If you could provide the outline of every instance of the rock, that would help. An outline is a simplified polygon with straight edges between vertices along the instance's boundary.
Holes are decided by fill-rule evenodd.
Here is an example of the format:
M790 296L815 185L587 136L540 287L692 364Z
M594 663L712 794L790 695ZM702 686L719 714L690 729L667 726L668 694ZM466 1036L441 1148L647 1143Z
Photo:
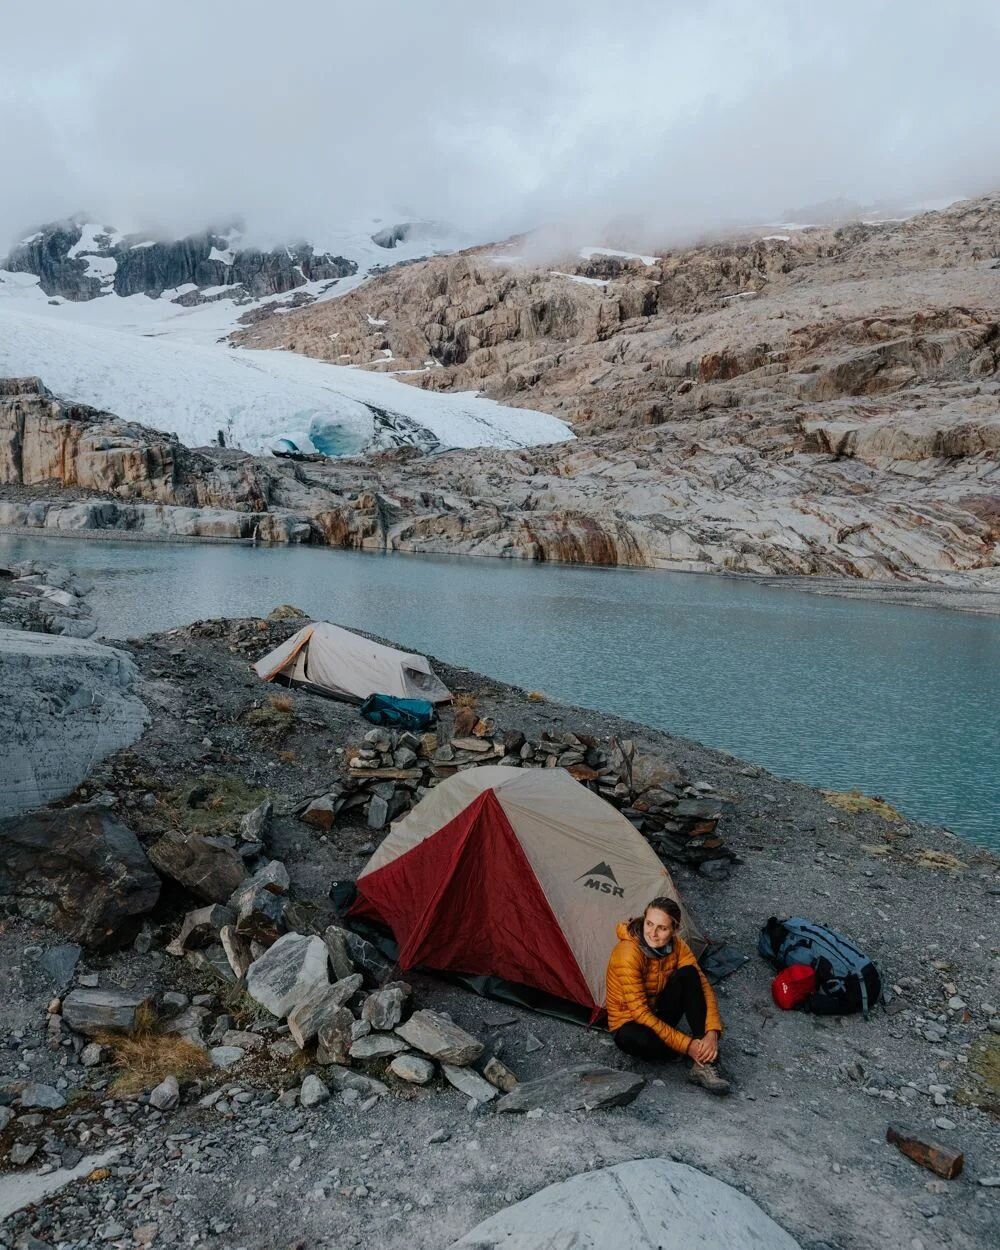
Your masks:
M745 1195L718 1180L687 1165L663 1159L642 1159L588 1172L550 1186L482 1222L452 1246L452 1250L497 1250L501 1247L577 1247L581 1250L608 1246L620 1250L687 1250L693 1246L732 1250L799 1250L799 1244Z
M253 961L250 940L239 934L233 925L224 925L219 932L220 942L234 976L239 980L243 978Z
M82 1066L89 1068L97 1066L104 1062L107 1054L105 1047L95 1042L91 1042L84 1046L80 1054L80 1062Z
M41 810L0 823L0 858L7 893L30 900L33 906L41 906L52 920L85 947L112 948L132 942L142 917L158 903L161 883L133 832L112 819L104 808L91 804L66 808ZM4 765L0 758L0 777Z
M190 1000L188 996L182 992L172 991L168 991L163 993L160 999L161 1009L168 1014L172 1013L176 1014L185 1009L190 1005Z
M301 1087L299 1097L301 1105L306 1108L310 1108L328 1100L331 1092L321 1079L312 1073L305 1077Z
M282 862L274 860L261 869L247 882L234 892L227 903L236 915L235 930L244 937L270 946L285 929L284 911L289 882L287 870Z
M186 952L185 958L188 963L200 970L208 973L229 984L233 984L236 979L226 954L221 943L214 943L202 949Z
M327 984L320 987L297 1005L288 1015L288 1024L291 1035L299 1047L304 1049L320 1032L330 1020L343 1021L343 1016L339 1014L347 1002L361 986L361 976L356 974L332 985ZM352 1024L354 1019L348 1011Z
M336 1065L332 1065L326 1069L325 1074L333 1087L339 1092L350 1090L355 1091L364 1097L374 1095L383 1096L389 1093L388 1087L383 1083L375 1079L353 1071L349 1068Z
M171 830L150 847L149 858L160 872L176 881L205 902L226 903L236 890L247 880L248 876L243 860L236 852L218 840Z
M266 842L270 834L273 811L273 805L271 800L265 800L241 819L239 830L240 838L247 842Z
M323 940L327 947L329 953L331 968L336 979L342 979L353 974L355 970L345 938L345 931L337 926L328 926L323 933Z
M369 802L367 813L367 827L379 830L384 828L389 818L389 802L378 794L373 794Z
M536 1080L521 1083L497 1102L497 1110L504 1112L525 1112L537 1109L548 1111L568 1112L582 1110L587 1111L626 1105L632 1102L645 1085L645 1079L638 1074L589 1064L579 1064L552 1073Z
M531 1032L527 1032L525 1036L525 1043L524 1048L526 1054L534 1053L545 1048L545 1043Z
M165 1025L162 1031L168 1035L176 1035L196 1045L203 1046L203 1033L206 1023L211 1013L207 1008L193 1005L183 1011Z
M4 690L0 718L0 821L40 808L71 793L101 760L136 741L149 721L148 711L134 693L138 673L132 659L123 651L88 640L60 637L23 630L0 629L0 689ZM0 824L0 862L11 853ZM67 817L65 811L53 817L56 834ZM59 839L58 846L72 852L72 840ZM15 850L20 844L14 839L9 846ZM27 851L35 844L29 837Z
M222 927L232 924L235 918L232 910L218 903L187 912L179 933L167 948L169 953L179 955L187 951L203 948L214 942Z
M333 795L327 793L312 801L301 814L300 819L305 823L328 833L333 827L337 810L337 801Z
M23 1087L19 1099L21 1107L28 1109L59 1110L66 1105L66 1101L60 1092L50 1085L38 1083L29 1083Z
M497 1097L498 1091L496 1087L487 1081L471 1068L467 1067L457 1067L443 1061L441 1065L442 1072L448 1082L463 1094L479 1103L486 1103Z
M351 1012L345 1007L336 1007L327 1013L317 1033L317 1046L316 1059L318 1063L325 1065L332 1064L345 1065L349 1063L351 1046L354 1040L353 1034L354 1018Z
M213 1066L222 1069L228 1069L244 1059L246 1052L242 1047L232 1046L218 1046L210 1049L208 1053Z
M367 1020L375 1030L386 1031L396 1028L401 1022L407 1005L412 995L412 988L404 982L396 982L387 985L369 995L363 1006L361 1015L362 1019Z
M328 953L323 940L317 937L290 933L281 937L249 968L246 978L246 988L251 997L278 1018L283 1019L297 1006L317 990L329 985L327 973Z
M15 1114L12 1108L0 1104L0 1135L5 1131L13 1119Z
M74 1031L89 1036L102 1032L130 1032L136 1028L138 1010L150 1002L147 994L107 989L84 989L74 989L64 998L62 1006L63 1021Z
M981 1187L996 1188L1000 1187L1000 1174L984 1176L979 1178L978 1183Z
M25 1143L18 1141L13 1144L9 1153L10 1162L15 1166L22 1166L28 1163L35 1155L38 1149L36 1145Z
M221 1044L226 1047L237 1047L249 1052L256 1052L263 1051L266 1045L265 1038L260 1034L245 1030L226 1029L222 1035Z
M477 1063L476 1067L483 1077L499 1090L505 1093L511 1092L518 1084L518 1080L515 1074L495 1056L491 1056L485 1063Z
M179 1085L176 1076L168 1075L163 1081L152 1090L149 1096L149 1103L158 1110L165 1112L174 1110L179 1105L180 1097Z
M350 1047L349 1052L350 1059L360 1061L384 1058L397 1055L407 1049L407 1044L399 1037L389 1034L373 1034L355 1040Z
M324 933L324 940L328 940L332 928L343 941L350 959L355 966L364 976L366 984L377 985L382 983L393 969L393 964L378 949L374 944L349 929L331 925Z
M70 986L78 962L82 952L81 946L75 943L66 943L47 949L40 958L39 963L49 982L55 992L61 994Z
M416 1049L433 1058L459 1066L465 1066L477 1059L484 1049L483 1044L443 1016L430 1010L421 1010L414 1013L410 1019L396 1029L396 1034Z
M433 1079L437 1066L427 1058L409 1053L405 1053L396 1056L389 1065L388 1070L400 1079L413 1084L424 1085Z

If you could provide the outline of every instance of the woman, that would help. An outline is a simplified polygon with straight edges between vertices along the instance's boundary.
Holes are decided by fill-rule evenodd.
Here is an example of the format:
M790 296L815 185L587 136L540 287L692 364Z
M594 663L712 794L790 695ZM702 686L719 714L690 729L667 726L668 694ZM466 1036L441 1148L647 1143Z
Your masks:
M611 956L607 973L607 1010L609 1027L620 1050L656 1062L687 1055L692 1061L688 1079L715 1094L729 1093L731 1085L718 1068L718 1043L722 1028L715 995L688 945L676 934L681 920L680 908L673 899L658 896L647 905L644 914L616 927L619 941ZM691 1033L676 1027L684 1016Z

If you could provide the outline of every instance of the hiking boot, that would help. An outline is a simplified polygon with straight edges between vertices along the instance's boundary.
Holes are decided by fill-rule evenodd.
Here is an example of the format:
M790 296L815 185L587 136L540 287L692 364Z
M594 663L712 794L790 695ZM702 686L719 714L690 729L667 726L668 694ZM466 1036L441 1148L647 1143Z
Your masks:
M718 1095L724 1095L731 1092L731 1083L723 1074L717 1063L710 1063L704 1064L693 1061L687 1078L689 1082L699 1085L711 1093Z

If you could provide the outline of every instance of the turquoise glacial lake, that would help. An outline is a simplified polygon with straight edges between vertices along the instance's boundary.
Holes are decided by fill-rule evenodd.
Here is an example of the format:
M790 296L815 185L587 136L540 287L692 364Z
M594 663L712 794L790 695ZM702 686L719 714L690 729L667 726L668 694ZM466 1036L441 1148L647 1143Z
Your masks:
M0 563L26 557L73 568L95 581L93 601L104 637L122 639L215 616L264 615L279 603L293 603L311 615L382 635L406 646L569 702L615 713L733 753L781 775L817 786L879 794L914 818L939 824L974 841L1000 848L1000 620L943 610L840 599L723 577L456 558L349 553L327 550L0 536Z

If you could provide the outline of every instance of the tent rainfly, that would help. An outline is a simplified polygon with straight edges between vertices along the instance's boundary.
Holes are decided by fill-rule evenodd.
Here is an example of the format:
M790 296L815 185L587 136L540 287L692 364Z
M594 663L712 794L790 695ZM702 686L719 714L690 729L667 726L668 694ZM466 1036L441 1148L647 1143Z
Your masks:
M396 698L421 699L434 703L447 702L451 693L434 673L426 657L408 653L373 642L355 633L325 622L315 622L304 627L253 666L263 680L304 687L333 698L360 703L373 694L389 695Z
M399 965L404 970L417 965L436 970L498 977L586 1007L594 1019L605 1006L605 969L616 941L616 922L640 913L652 898L665 895L681 902L669 874L646 841L624 816L561 769L521 769L504 766L482 766L459 772L437 786L401 820L396 823L359 876L352 914L381 922L392 930L399 947ZM681 934L699 953L705 944L682 905Z

